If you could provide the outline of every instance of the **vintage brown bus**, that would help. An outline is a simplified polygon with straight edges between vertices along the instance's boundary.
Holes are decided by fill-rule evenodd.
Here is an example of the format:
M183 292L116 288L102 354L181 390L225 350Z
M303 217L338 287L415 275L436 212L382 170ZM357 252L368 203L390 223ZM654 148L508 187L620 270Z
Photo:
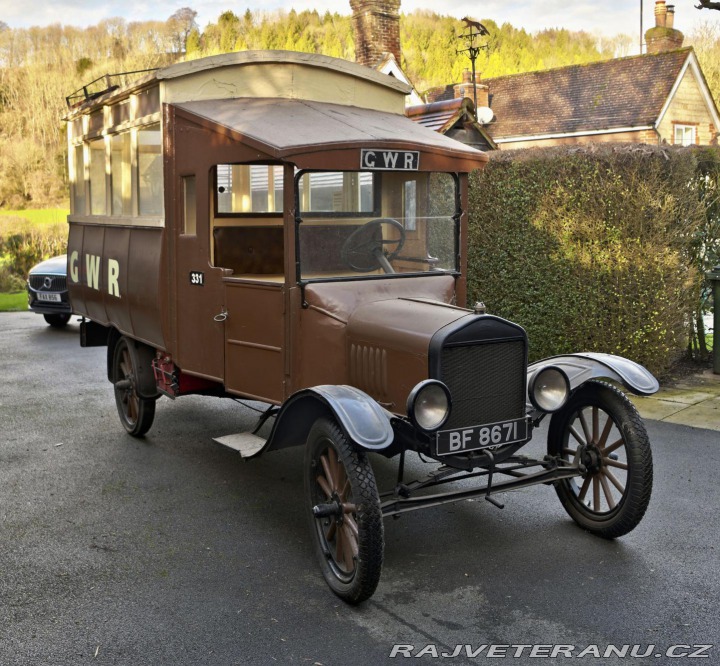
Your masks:
M68 130L72 212L69 218L68 281L73 311L82 316L81 341L84 346L107 345L107 378L113 383L120 420L130 436L142 436L151 428L158 398L200 394L246 398L268 404L255 430L218 439L247 457L290 446L305 446L305 506L320 567L331 590L352 604L368 598L378 585L383 559L383 517L473 497L484 497L497 506L494 494L537 484L553 485L570 516L585 529L610 539L631 531L644 515L652 487L652 459L643 423L618 386L646 395L658 389L649 372L629 360L599 353L561 356L528 365L526 332L519 326L485 312L482 304L466 309L468 173L484 166L487 156L408 120L404 115L405 84L368 68L324 56L272 51L235 53L173 65L94 93L88 87L69 99ZM380 494L377 488L368 453L399 458L397 485ZM546 456L534 460L518 453L546 415L551 415ZM404 471L406 452L419 453L440 463L429 477L407 482ZM439 492L427 490L457 480L473 480Z

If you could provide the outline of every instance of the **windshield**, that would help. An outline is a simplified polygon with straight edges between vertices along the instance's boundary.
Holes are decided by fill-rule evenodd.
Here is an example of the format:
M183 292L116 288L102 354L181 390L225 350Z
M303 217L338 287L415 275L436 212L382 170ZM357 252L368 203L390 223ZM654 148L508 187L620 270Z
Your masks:
M303 172L296 177L296 195L299 224L298 229L300 276L302 280L384 276L392 274L444 273L457 271L457 246L459 211L456 179L452 174L412 172Z

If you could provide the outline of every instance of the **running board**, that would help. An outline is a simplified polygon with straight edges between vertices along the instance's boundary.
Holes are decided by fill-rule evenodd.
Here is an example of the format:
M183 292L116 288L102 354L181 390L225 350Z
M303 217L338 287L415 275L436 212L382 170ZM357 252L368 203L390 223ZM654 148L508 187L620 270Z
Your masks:
M236 451L244 458L250 458L259 454L263 449L267 440L264 438L249 432L245 432L216 438L213 438L213 441Z

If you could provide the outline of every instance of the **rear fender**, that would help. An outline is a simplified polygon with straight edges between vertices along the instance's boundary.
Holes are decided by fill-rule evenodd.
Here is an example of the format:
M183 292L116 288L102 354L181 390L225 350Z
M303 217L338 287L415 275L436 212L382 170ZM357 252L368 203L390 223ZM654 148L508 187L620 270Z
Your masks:
M534 363L528 366L527 372L528 384L531 377L539 370L548 366L556 366L565 372L570 382L571 390L575 389L592 379L603 378L613 380L620 383L630 391L638 395L647 396L654 394L660 389L657 379L647 369L631 360L618 356L608 354L587 352L583 353L554 356Z
M156 353L152 347L136 341L126 336L127 341L134 349L138 365L136 369L137 375L137 384L136 389L139 396L144 399L153 399L158 398L159 394L152 367L152 363ZM108 334L107 345L107 373L108 381L113 382L113 370L115 350L118 342L123 336L115 328L111 328Z
M394 435L390 420L392 415L381 407L376 401L365 393L353 387L344 385L323 385L302 390L290 397L282 406L263 452L305 444L310 429L317 419L323 417L334 418L350 442L360 449L371 451L382 451L392 444Z

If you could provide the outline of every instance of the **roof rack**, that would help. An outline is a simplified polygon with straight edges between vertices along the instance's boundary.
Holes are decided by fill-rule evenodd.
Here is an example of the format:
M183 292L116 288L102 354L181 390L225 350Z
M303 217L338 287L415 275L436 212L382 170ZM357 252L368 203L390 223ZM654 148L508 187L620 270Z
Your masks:
M152 68L104 75L83 86L66 97L66 102L69 109L72 109L87 101L95 99L109 92L116 90L122 85L128 83L128 77L135 75L156 71L161 68ZM97 84L97 89L93 89Z

